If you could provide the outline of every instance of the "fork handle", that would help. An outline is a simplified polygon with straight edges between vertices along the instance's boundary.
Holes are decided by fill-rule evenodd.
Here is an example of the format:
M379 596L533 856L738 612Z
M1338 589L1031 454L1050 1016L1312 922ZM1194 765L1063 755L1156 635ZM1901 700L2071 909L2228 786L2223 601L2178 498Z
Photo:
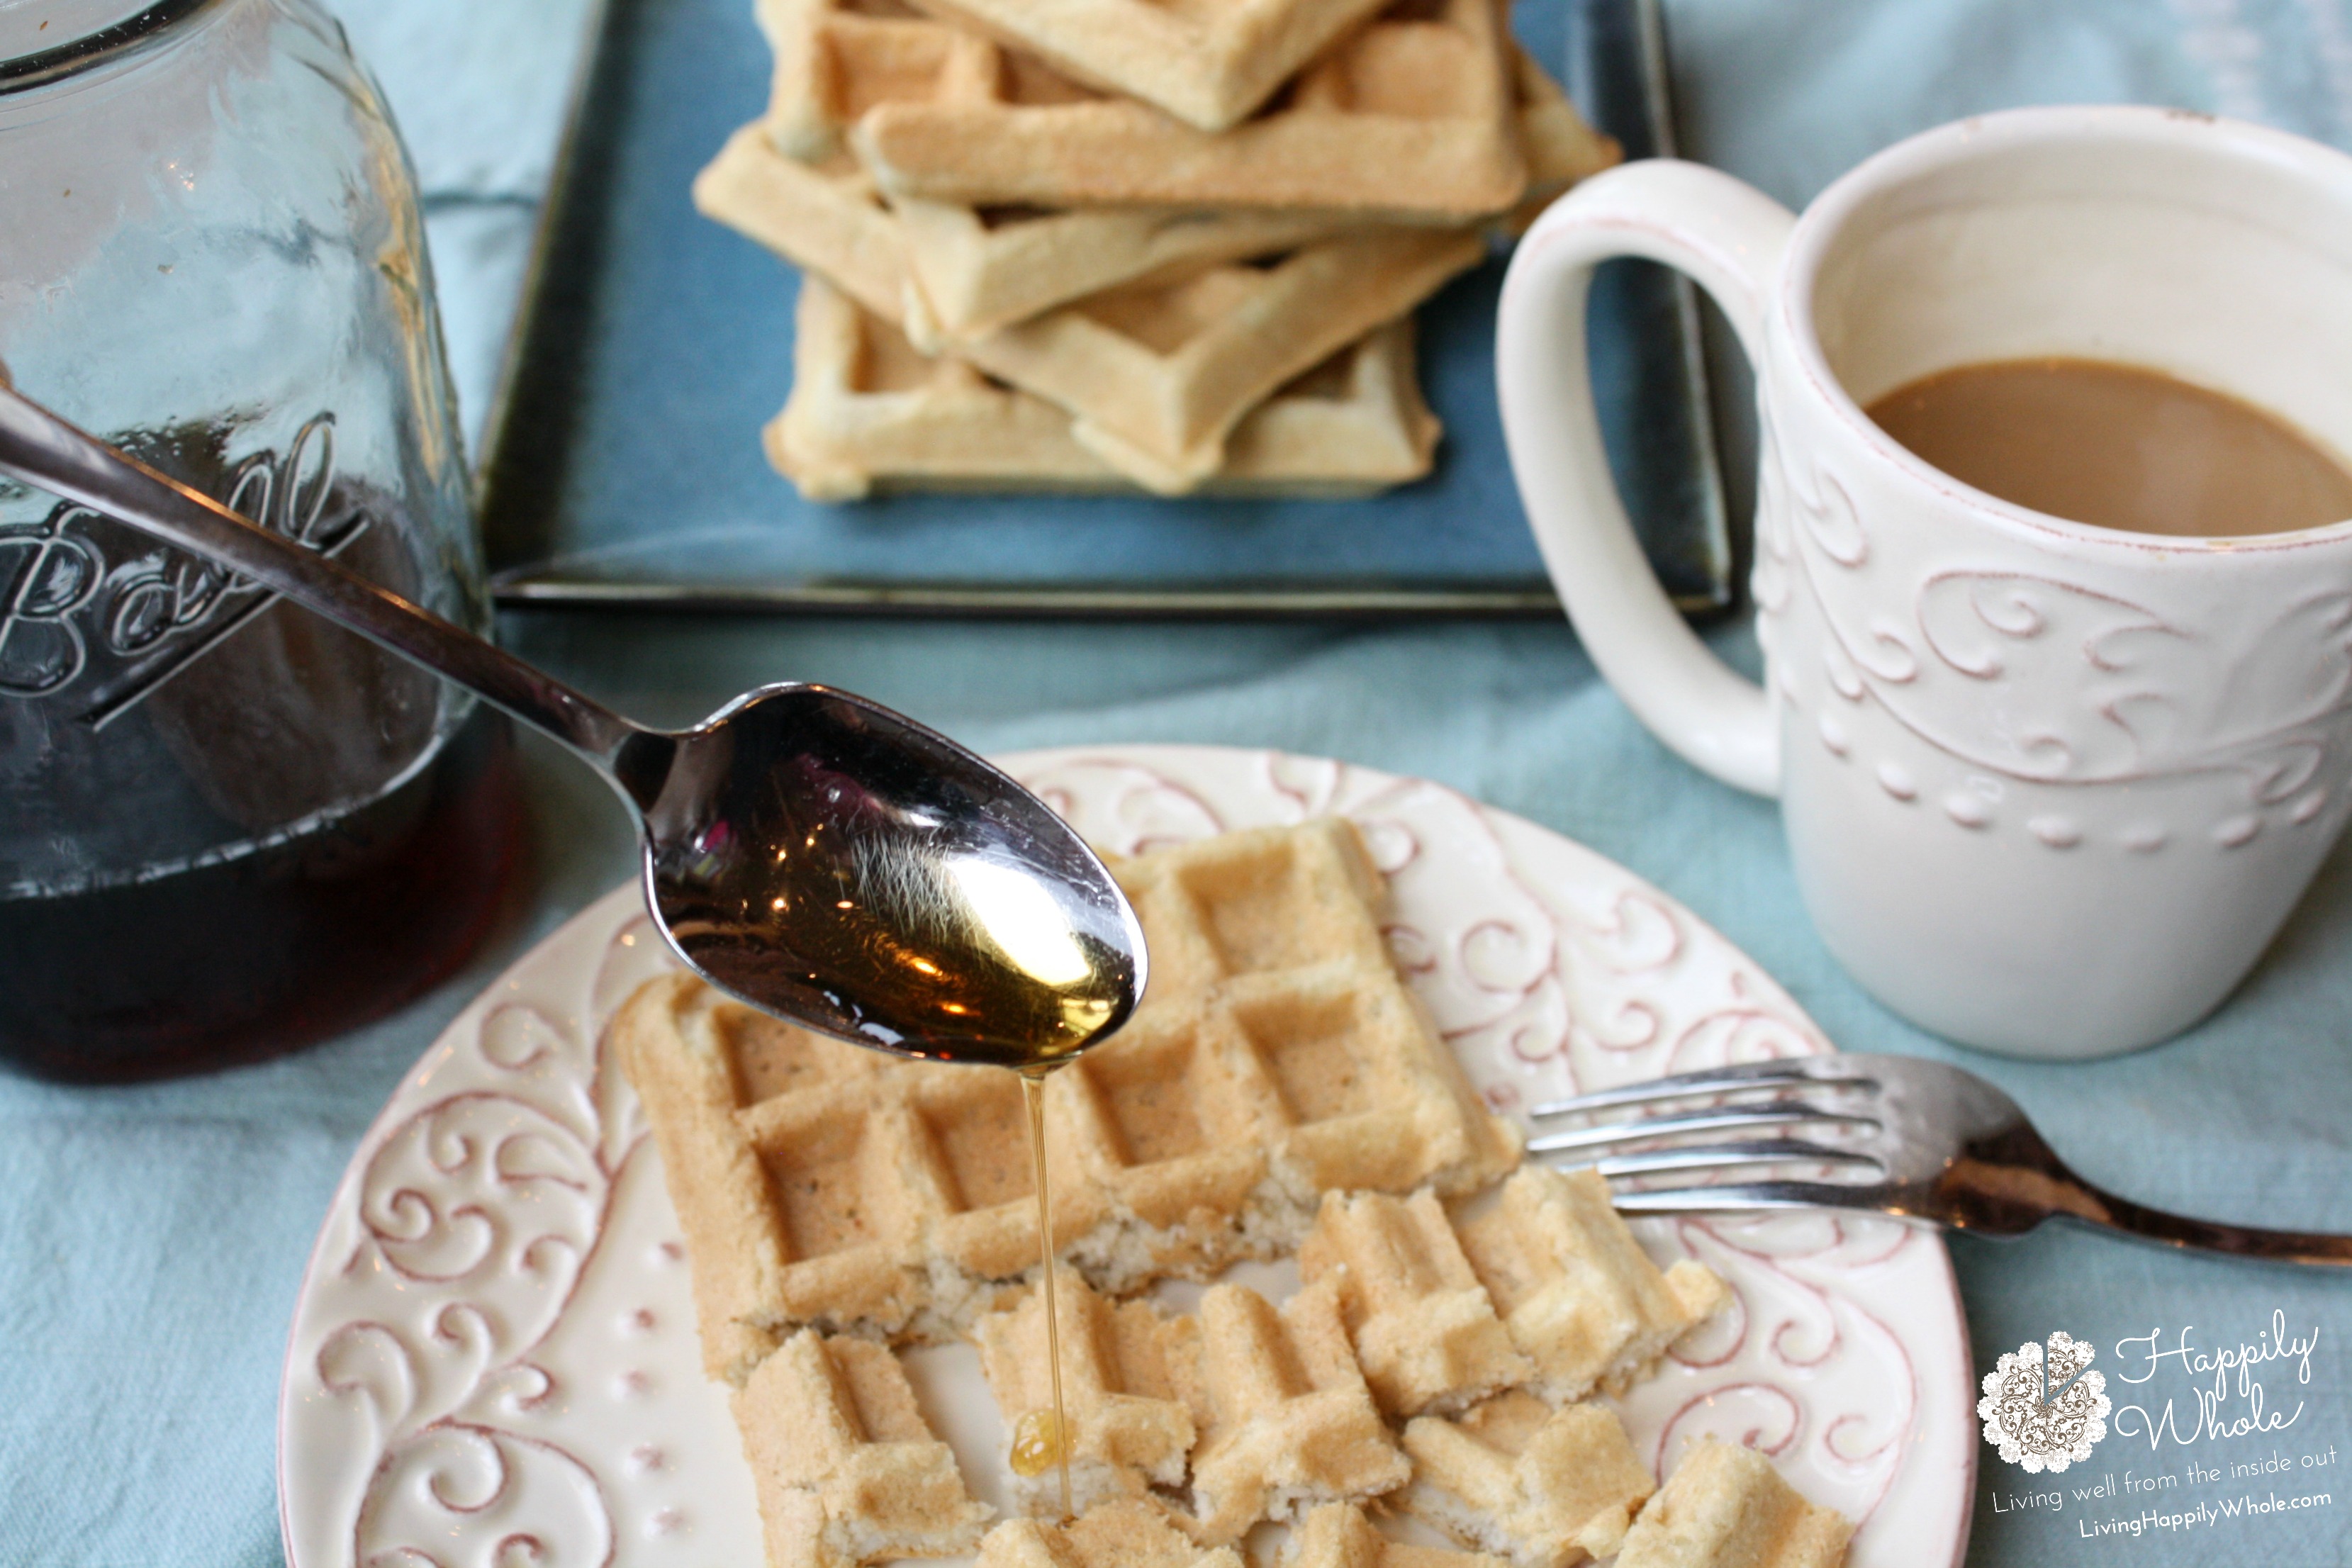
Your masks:
M2108 1193L2069 1173L2063 1183L2079 1193L2080 1202L2053 1201L2054 1213L2131 1237L2177 1248L2209 1252L2258 1260L2352 1267L2352 1236L2280 1231L2198 1219L2148 1207Z

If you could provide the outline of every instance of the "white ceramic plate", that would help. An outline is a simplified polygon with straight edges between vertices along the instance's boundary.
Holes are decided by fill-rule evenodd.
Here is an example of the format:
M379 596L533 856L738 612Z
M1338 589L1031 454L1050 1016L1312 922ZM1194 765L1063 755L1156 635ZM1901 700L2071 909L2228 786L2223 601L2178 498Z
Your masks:
M605 897L539 946L458 1017L397 1089L360 1146L328 1213L295 1311L280 1397L280 1479L285 1545L291 1568L749 1567L764 1560L751 1480L721 1391L700 1374L685 1255L635 1095L601 1046L604 1021L635 985L667 963L632 887ZM1220 831L1339 813L1357 820L1394 889L1391 948L1492 1107L1511 1114L1546 1097L1723 1062L1828 1050L1820 1032L1754 963L1666 896L1575 843L1438 786L1321 760L1202 747L1118 747L1024 753L1006 764L1105 848L1122 853ZM1860 1520L1854 1568L1958 1564L1965 1544L1975 1459L1969 1353L1948 1254L1936 1236L1875 1218L1795 1215L1738 1222L1650 1221L1639 1227L1656 1256L1698 1256L1731 1282L1737 1305L1622 1405L1638 1450L1663 1474L1690 1440L1710 1432L1762 1447L1805 1494ZM982 1496L1002 1495L1001 1426L969 1349L950 1346L908 1357L920 1394Z

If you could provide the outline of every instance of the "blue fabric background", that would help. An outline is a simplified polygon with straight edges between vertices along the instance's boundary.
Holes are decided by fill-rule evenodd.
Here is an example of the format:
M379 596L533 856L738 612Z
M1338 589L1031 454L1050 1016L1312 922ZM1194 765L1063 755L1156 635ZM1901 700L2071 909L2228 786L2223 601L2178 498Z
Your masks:
M647 721L689 721L755 680L812 678L861 689L987 749L1118 739L1276 745L1433 777L1576 837L1664 886L1757 957L1849 1048L1956 1056L2009 1088L2084 1173L2150 1202L2235 1219L2352 1230L2352 862L2340 851L2243 992L2207 1026L2153 1051L2101 1065L2038 1068L1967 1056L1906 1027L1859 993L1823 953L1798 905L1771 808L1702 779L1662 752L1599 681L1565 626L1160 626L809 623L512 616L503 633L522 652ZM601 785L544 747L530 747L532 865L499 932L469 970L400 1016L298 1058L195 1082L92 1093L0 1078L0 1564L266 1564L279 1561L272 1445L281 1342L310 1239L342 1164L387 1091L446 1020L506 963L629 869L629 844ZM1685 149L1797 204L1856 159L1906 133L1969 111L2034 101L2138 100L2239 114L2352 147L2352 17L2342 0L1668 0ZM382 76L415 151L468 426L478 420L517 289L582 26L581 0L342 0L354 41ZM2090 1469L2182 1469L2185 1460L2352 1449L2352 1281L2178 1258L2054 1228L2016 1244L1954 1243L1980 1373L2002 1351L2061 1327L2097 1343L2192 1324L2201 1343L2252 1336L2276 1311L2322 1335L2304 1411L2287 1434L2136 1455L2112 1436ZM2309 1512L2177 1534L2084 1541L2076 1521L2126 1510L1994 1510L2025 1479L1987 1453L1970 1562L1985 1565L2352 1563L2352 1495ZM1716 634L1733 658L1750 658L1744 628Z

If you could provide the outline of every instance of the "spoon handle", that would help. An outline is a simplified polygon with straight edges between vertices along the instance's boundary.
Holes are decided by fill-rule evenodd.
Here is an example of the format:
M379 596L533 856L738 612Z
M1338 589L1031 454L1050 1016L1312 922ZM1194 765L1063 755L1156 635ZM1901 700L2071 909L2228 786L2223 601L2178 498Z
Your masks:
M449 679L585 755L610 774L621 747L641 731L632 723L478 637L167 477L16 393L0 378L0 470L66 499L78 501L232 571Z

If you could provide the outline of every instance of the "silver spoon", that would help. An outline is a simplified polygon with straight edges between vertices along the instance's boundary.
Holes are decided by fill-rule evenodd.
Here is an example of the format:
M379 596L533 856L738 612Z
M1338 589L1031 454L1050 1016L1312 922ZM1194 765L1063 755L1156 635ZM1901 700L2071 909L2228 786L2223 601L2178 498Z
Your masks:
M0 370L0 470L121 521L248 578L472 691L569 747L612 781L640 823L646 900L670 947L704 978L751 1005L834 1035L901 1055L1034 1068L1068 1058L1115 1031L1134 1009L1146 978L1146 951L1132 909L1097 858L1042 801L984 760L896 712L848 693L795 682L760 688L683 732L644 729L463 629L173 480L10 390Z

